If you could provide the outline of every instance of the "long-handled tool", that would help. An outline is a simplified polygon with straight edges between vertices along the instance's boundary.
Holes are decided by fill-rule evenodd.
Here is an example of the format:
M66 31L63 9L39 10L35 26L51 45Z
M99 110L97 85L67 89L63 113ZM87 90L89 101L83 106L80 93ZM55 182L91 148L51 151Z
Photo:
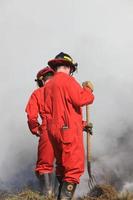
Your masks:
M91 137L89 129L87 132L87 169L89 177L88 185L90 190L91 191L95 186L96 188L97 182L96 184L96 179L94 175L92 175L91 170ZM86 117L87 125L90 126L91 130L92 128L92 123L90 123L90 118L89 105L87 105L86 108Z

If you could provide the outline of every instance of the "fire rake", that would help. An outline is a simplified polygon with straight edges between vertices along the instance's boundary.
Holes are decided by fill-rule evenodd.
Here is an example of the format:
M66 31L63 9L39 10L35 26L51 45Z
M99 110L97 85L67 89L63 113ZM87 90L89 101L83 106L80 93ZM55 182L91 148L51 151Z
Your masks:
M88 183L89 189L90 191L96 187L97 185L96 179L95 177L91 172L91 135L89 131L87 131L87 169L89 177L89 179ZM89 105L87 105L86 108L86 117L87 125L92 129L93 126L91 122L90 124L90 116Z

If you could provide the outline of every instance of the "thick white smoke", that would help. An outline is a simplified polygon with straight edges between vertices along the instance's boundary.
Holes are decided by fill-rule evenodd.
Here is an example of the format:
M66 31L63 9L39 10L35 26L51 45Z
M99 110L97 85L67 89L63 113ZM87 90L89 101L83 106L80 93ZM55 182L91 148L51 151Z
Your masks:
M62 0L55 1L49 0L32 0L26 1L14 0L8 1L0 1L0 25L1 29L0 36L0 53L1 57L0 62L1 67L0 72L1 85L0 90L1 95L0 104L1 122L0 159L0 188L14 188L18 184L20 188L27 183L35 185L36 180L33 174L35 162L36 163L37 139L29 133L26 122L26 117L24 111L29 96L35 87L34 79L38 70L47 64L47 61L61 51L64 51L72 55L79 64L78 74L76 74L76 78L81 82L89 79L94 83L95 89L95 101L93 106L91 106L91 118L94 125L94 135L92 138L92 144L94 161L92 161L94 165L93 171L96 175L98 181L105 181L113 182L118 188L128 188L128 185L132 185L133 178L131 174L133 162L132 155L132 131L133 133L132 106L133 98L132 91L133 87L132 72L133 58L132 60L133 42L133 30L132 26L133 22L133 1L105 0L97 1L83 0ZM87 180L87 173L82 179L80 186L82 193L88 191Z

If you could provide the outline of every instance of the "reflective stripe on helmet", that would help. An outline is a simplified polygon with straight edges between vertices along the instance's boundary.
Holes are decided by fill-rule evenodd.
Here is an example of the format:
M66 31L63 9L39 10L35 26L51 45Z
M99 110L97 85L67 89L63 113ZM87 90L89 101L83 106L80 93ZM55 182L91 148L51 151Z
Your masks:
M64 59L69 61L73 63L73 62L72 58L68 57L69 56L64 56Z

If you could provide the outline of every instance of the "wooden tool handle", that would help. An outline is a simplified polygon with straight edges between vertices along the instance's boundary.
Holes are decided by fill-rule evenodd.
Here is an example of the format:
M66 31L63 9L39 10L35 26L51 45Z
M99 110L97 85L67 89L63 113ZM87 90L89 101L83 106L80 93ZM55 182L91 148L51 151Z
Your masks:
M91 137L89 131L87 133L87 161L90 162L91 158L91 140L90 142ZM90 114L89 105L86 105L86 119L88 125L90 121Z
M90 116L89 105L86 105L86 119L88 125L90 121Z

